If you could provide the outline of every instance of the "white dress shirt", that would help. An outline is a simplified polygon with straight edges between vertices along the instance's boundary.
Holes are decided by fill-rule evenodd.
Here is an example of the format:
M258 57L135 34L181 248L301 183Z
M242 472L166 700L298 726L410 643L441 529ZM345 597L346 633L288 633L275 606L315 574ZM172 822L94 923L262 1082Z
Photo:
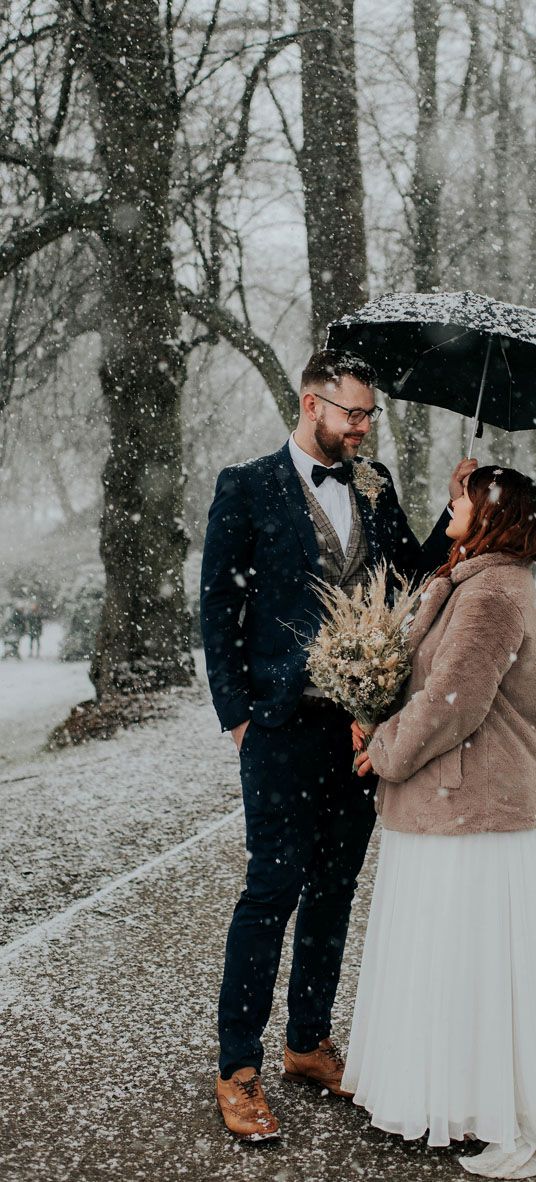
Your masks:
M304 480L333 526L339 538L344 555L346 553L350 536L352 517L350 495L348 486L340 483L335 479L326 478L318 488L312 480L312 468L318 462L296 444L293 433L289 439L289 447L292 460L298 472ZM319 465L329 470L333 467L342 467L341 462L331 466Z

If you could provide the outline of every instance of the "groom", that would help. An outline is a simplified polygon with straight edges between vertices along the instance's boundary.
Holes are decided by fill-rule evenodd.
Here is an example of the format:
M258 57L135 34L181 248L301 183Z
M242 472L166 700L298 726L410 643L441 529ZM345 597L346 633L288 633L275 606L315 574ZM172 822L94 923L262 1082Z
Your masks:
M343 1063L330 1037L331 1010L337 988L354 890L374 823L374 776L359 780L352 772L352 740L348 713L319 694L307 678L304 642L315 634L321 618L313 578L319 576L349 593L367 577L367 569L385 558L402 574L421 576L442 564L447 557L446 510L422 547L410 529L386 467L357 457L360 444L382 411L374 403L375 372L359 357L327 351L313 354L302 375L298 428L279 452L221 471L209 516L201 581L201 613L209 682L222 728L231 732L240 754L248 855L246 886L237 904L229 931L219 1009L220 1065L216 1099L228 1129L243 1139L264 1140L279 1135L279 1122L272 1113L261 1084L262 1034L269 1018L284 933L291 914L297 908L292 966L288 992L287 1044L284 1055L284 1078L289 1081L308 1080L340 1096ZM475 464L465 460L455 469L449 486L451 499L461 495L463 478Z

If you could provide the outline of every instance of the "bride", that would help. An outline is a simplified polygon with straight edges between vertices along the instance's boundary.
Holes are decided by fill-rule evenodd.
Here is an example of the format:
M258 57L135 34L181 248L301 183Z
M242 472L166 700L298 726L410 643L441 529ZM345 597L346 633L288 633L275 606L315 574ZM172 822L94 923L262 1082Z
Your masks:
M343 1086L371 1115L373 1125L408 1139L420 1138L428 1129L428 1145L442 1146L471 1136L489 1144L483 1152L459 1159L465 1170L485 1177L536 1178L536 597L531 565L536 558L536 487L529 478L513 470L482 467L466 479L463 496L453 502L448 534L454 541L449 560L427 587L411 630L413 667L404 707L378 727L366 752L358 724L353 724L360 776L373 769L380 775L376 807L383 821L380 857L365 945Z

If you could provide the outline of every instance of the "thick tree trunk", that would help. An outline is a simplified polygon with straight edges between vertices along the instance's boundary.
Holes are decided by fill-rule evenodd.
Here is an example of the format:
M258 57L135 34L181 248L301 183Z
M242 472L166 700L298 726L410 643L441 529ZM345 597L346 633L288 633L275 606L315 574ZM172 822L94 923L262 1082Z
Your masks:
M300 0L303 143L299 163L303 184L312 306L312 334L315 347L323 347L329 322L367 300L367 268L362 176L359 154L357 92L352 0Z
M108 323L103 338L102 387L109 411L111 443L103 477L104 495L101 552L106 574L106 596L91 676L99 697L114 692L184 684L191 679L192 667L182 572L187 543L183 519L183 491L180 396L185 374L176 346L180 324L169 244L168 199L175 126L173 95L165 61L156 0L101 0L91 5L93 29L87 57L95 86L100 120L98 148L108 175L108 265L103 279L108 302Z

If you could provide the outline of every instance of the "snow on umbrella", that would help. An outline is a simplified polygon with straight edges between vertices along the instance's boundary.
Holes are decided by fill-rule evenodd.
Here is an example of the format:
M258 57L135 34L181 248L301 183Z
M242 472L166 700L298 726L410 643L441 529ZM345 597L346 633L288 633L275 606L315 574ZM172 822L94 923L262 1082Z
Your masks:
M378 376L378 386L392 397L443 407L474 418L470 456L479 420L510 431L532 429L536 424L536 310L497 301L469 291L449 293L396 293L384 295L329 325L326 347L360 355L374 367Z

